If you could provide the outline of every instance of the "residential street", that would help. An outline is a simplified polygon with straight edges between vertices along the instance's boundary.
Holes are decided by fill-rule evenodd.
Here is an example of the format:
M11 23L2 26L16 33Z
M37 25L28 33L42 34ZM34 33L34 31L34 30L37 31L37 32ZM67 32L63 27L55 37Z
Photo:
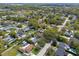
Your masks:
M60 32L66 24L69 19L70 15L66 18L66 19L62 25L58 30Z
M30 4L32 3L28 4L24 3L22 4L18 3L16 4L14 3L10 4L8 3L4 4L6 3L1 3L0 6L0 56L67 56L71 55L74 56L79 55L79 4L75 5L77 4L71 4L67 3L65 4L57 3L59 4L55 3L57 4L50 3L46 4L48 3L40 4L42 3L36 4Z
M38 56L43 56L46 52L49 47L51 47L51 43L46 43L45 45L40 51L37 55Z

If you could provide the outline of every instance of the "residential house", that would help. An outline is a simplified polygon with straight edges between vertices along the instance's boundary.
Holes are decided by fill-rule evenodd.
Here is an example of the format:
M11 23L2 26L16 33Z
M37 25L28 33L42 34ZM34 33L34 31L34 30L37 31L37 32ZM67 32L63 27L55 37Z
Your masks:
M27 27L23 29L24 31L25 32L31 30L29 29L31 28Z
M24 46L28 44L26 41L23 41L22 44L22 46Z
M38 32L43 33L44 31L44 29L38 29Z
M26 37L26 36L23 32L19 30L17 33L17 37L20 39Z
M9 35L7 37L3 39L5 41L9 43L7 44L10 44L16 40L16 39L12 37Z
M31 52L34 46L35 45L29 44L26 45L22 47L20 47L20 51L26 53L27 53Z
M34 44L37 40L36 37L32 37L31 39L33 43L34 41Z
M6 19L7 16L2 16L2 19Z
M64 34L69 37L73 37L73 31L67 30L66 30Z

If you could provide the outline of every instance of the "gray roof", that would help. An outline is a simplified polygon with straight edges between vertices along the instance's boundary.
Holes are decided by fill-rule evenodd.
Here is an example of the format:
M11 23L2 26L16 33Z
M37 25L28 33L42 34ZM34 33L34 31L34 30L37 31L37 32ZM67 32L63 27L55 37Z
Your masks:
M64 48L65 48L66 44L61 42L59 42L59 48L57 50L55 55L58 56L66 56L67 54L67 53Z
M66 53L64 49L60 48L58 48L58 50L56 52L56 56L62 56L66 55Z

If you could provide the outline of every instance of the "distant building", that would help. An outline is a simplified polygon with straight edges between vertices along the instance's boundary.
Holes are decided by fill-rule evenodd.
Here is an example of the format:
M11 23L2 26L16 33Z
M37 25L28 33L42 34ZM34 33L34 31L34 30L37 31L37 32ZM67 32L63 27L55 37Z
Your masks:
M24 28L24 32L31 30L29 29L31 28L28 27Z
M0 9L0 11L11 11L11 9Z

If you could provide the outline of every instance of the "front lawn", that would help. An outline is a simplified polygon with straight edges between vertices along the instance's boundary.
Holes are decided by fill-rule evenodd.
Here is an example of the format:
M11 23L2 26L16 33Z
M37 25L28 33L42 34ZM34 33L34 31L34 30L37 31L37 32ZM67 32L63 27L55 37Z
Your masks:
M2 56L16 56L18 52L19 51L17 51L20 46L18 45L14 47L11 47L2 53Z
M7 51L2 53L2 56L16 56L17 52L17 50L13 48Z
M35 47L34 49L33 47L32 54L33 52L36 56L37 54L40 50L40 48Z

